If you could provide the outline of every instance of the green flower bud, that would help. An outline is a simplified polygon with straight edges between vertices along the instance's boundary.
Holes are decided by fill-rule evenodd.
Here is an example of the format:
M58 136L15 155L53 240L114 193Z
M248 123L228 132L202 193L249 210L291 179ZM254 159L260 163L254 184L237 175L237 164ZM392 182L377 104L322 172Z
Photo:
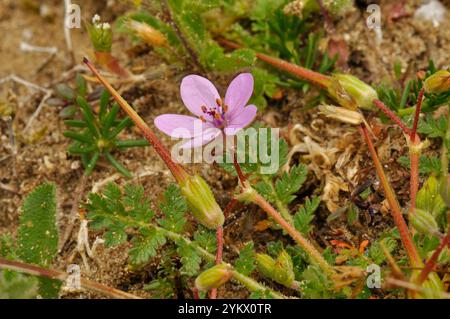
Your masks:
M217 203L211 190L203 178L198 175L186 177L186 180L180 183L181 191L187 200L190 208L196 220L206 227L212 229L217 229L218 227L223 225L224 217L222 210Z
M450 90L450 72L446 70L440 70L435 73L429 77L424 81L424 88L427 93L442 93L447 91Z
M332 77L332 83L328 90L329 94L342 106L348 109L353 110L360 108L367 110L373 110L373 100L378 99L378 94L373 88L354 76L347 74L334 74Z
M410 221L414 228L419 232L423 234L434 234L438 232L439 230L438 225L436 221L432 215L427 211L421 209L417 209L413 212L415 213L410 214Z
M257 254L256 259L259 272L264 276L277 282L287 287L291 287L295 279L295 275L293 269L293 264L291 258L288 253L283 250L280 254L276 260L266 254Z
M449 174L446 176L441 178L439 189L440 195L443 200L447 206L448 207L450 207L450 174Z
M275 261L273 258L266 254L256 254L255 259L256 257L257 266L260 273L265 277L273 279L273 277L275 269Z
M227 282L231 278L233 274L230 265L221 264L213 267L203 272L196 278L195 283L196 288L201 291L207 291L213 288L217 288L221 286Z
M287 252L283 250L278 257L275 263L274 278L275 281L287 287L291 287L295 279L295 275L293 269L293 264L290 256Z

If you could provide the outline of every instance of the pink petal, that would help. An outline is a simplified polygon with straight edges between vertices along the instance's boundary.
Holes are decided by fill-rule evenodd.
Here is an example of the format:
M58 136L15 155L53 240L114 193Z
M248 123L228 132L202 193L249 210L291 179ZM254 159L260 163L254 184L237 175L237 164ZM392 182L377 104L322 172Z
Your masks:
M155 126L160 130L166 134L172 137L177 138L190 138L201 135L206 127L210 127L212 124L203 123L200 119L190 116L174 114L165 114L156 117L154 121Z
M228 119L232 118L234 114L241 111L246 105L252 95L254 82L252 74L248 73L242 73L232 80L228 88L226 93L224 103L228 106L228 110L225 114Z
M182 149L195 148L204 145L213 140L222 133L222 131L216 128L209 128L203 132L205 133L203 134L195 137L183 144L181 146Z
M207 79L203 77L196 75L190 75L183 78L180 89L181 97L183 102L190 112L198 116L203 114L201 106L212 107L217 106L216 100L220 98L219 94L217 90L213 84Z
M225 134L228 135L233 135L243 128L244 128L250 124L255 118L256 117L257 109L255 105L249 105L241 110L240 112L236 114L230 119L226 128L225 129Z

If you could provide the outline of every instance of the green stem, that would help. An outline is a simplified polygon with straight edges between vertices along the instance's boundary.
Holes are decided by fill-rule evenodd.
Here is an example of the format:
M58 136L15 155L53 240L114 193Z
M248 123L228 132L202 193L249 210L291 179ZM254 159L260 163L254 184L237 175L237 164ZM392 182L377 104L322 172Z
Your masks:
M117 215L114 217L124 222L122 223L133 225L140 228L145 228L154 227L158 231L165 235L165 237L174 242L182 240L188 245L196 250L203 259L208 262L214 263L216 259L216 256L205 249L192 242L190 239L178 233L173 232L159 226L153 224L149 225L148 223L137 221L131 218L124 216ZM247 276L235 270L231 265L233 274L233 279L238 282L245 286L248 290L252 292L261 291L269 291L273 298L280 299L286 299L287 297L269 288ZM222 262L226 265L228 263Z
M277 299L283 299L287 297L278 293L249 277L233 269L232 271L233 275L233 279L238 282L245 286L248 290L252 292L261 291L269 291L272 296ZM188 245L194 248L201 256L205 260L209 262L215 262L216 256L210 253L206 250L193 243L191 240L177 233L172 232L158 226L154 226L157 230L162 232L167 238L175 242L181 240L182 240Z

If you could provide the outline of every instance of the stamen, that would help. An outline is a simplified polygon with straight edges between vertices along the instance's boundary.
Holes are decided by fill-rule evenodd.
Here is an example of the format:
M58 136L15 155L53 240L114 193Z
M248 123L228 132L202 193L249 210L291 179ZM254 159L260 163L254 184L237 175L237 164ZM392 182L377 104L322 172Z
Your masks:
M206 119L202 116L199 116L199 118L202 122L206 123Z
M221 119L221 115L218 113L214 113L214 117L216 120L220 120Z
M202 104L201 108L204 114L205 113L207 112L207 107L203 105Z
M222 108L224 113L227 112L229 107L227 106L229 105L224 104L223 107L224 108Z
M222 100L219 98L216 99L216 104L219 106L223 105L222 104Z

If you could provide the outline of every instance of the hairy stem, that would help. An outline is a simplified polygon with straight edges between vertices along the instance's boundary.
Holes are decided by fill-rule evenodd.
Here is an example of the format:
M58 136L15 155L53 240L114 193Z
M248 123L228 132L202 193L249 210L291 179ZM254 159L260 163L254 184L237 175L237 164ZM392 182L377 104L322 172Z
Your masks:
M323 257L319 251L299 232L288 222L282 217L280 213L271 206L262 196L252 189L253 194L249 196L249 200L257 205L262 209L282 227L294 240L309 256L312 262L316 264L325 272L329 275L335 274L334 270ZM247 184L246 188L251 187Z
M374 100L373 102L376 107L377 107L395 123L400 127L405 134L410 135L411 131L396 114L385 105L382 101L378 100Z
M260 291L268 291L272 297L278 299L283 299L287 297L281 294L280 294L249 277L235 270L232 270L233 275L233 279L243 285L249 290L253 292ZM211 262L215 262L216 256L210 253L206 250L196 245L189 239L177 233L172 232L158 226L153 226L157 229L165 234L167 238L173 241L177 241L182 240L187 244L194 248L201 255L204 260Z
M215 264L218 265L222 263L223 247L223 226L219 226L216 231L217 245L217 249L216 253ZM217 288L212 288L210 294L210 299L216 299L217 297Z
M144 136L154 148L170 170L177 181L181 183L185 180L188 174L183 167L173 161L169 152L159 140L155 134L138 114L108 82L88 60L84 57L83 61L94 74L114 98L121 107L128 115L142 132Z
M420 286L427 278L431 271L432 272L436 265L438 259L441 253L446 246L450 244L450 228L449 226L447 233L448 234L444 237L439 245L432 255L426 263L417 280L417 282Z
M256 55L259 59L281 70L291 73L300 78L318 86L322 88L328 88L332 83L331 78L327 76L285 61L280 59L276 58L257 52ZM219 39L218 42L228 47L232 48L237 49L241 47L240 45L231 41L224 39Z
M369 133L365 124L361 124L360 129L361 133L367 144L379 178L387 200L391 209L391 213L395 224L399 232L401 239L409 258L410 263L414 267L421 267L423 264L418 253L413 241L407 225L402 215L400 207L393 190L388 180L371 139Z
M373 103L395 123L401 128L405 135L407 135L409 140L408 145L409 149L410 165L410 204L409 213L414 213L416 204L416 200L419 187L419 165L420 153L421 153L419 145L420 145L420 137L416 134L421 107L423 96L423 91L422 89L417 103L414 121L412 130L408 128L399 117L382 102L378 100L374 100Z
M25 273L30 275L44 277L58 280L63 282L66 281L69 275L67 273L55 270L47 269L34 265L0 258L0 269L8 269L23 273ZM139 297L120 290L86 279L80 277L80 283L82 288L92 290L110 297L120 299L142 299Z
M243 175L239 164L235 155L234 160L234 164L242 189L242 199L252 202L261 208L280 226L291 236L294 240L310 257L313 263L317 264L322 270L331 275L335 274L334 270L323 257L317 249L299 232L292 226L292 224L285 220L282 215L265 200L257 191L253 189L245 178L241 178Z

